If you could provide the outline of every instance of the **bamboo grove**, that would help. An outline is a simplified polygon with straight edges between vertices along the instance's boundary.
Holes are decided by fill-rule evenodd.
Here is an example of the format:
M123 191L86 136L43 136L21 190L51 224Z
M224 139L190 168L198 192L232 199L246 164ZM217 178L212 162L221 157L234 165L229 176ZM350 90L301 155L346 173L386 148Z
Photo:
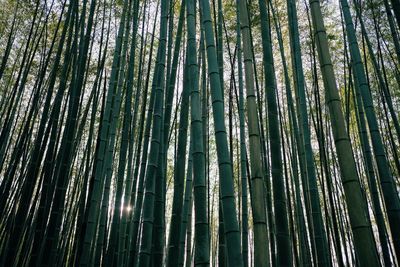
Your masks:
M341 266L398 266L400 262L400 158L400 0L257 0L0 0L0 266Z

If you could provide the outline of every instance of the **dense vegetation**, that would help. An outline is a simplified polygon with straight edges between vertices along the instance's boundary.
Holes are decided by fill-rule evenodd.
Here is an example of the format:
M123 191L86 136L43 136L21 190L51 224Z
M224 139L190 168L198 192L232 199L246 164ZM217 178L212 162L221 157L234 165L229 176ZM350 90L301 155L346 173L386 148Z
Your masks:
M394 266L400 264L400 123L400 0L331 0L258 0L0 0L0 266L343 266Z

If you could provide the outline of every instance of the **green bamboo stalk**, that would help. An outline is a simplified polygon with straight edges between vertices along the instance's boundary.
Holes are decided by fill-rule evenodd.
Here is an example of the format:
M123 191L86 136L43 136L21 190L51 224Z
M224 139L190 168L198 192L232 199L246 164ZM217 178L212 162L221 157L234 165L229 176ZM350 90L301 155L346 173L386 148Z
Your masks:
M245 122L244 107L243 84L242 55L241 40L241 33L240 16L239 7L236 10L236 40L237 52L238 76L239 98L238 103L240 135L240 170L241 192L241 224L242 246L243 266L247 267L249 263L248 262L248 210L247 187L247 158L245 134Z
M319 0L310 0L310 7L318 52L319 60L325 88L326 100L330 112L332 129L338 157L341 174L342 183L345 191L345 195L354 239L354 244L358 259L361 265L378 266L379 262L376 251L375 243L370 224L368 220L368 214L365 197L362 190L357 172L349 137L346 129L334 72L331 60L327 38L320 6Z
M205 40L207 54L208 70L210 81L213 112L218 161L221 193L225 232L225 238L227 246L228 262L229 266L243 266L242 260L240 240L240 234L235 205L233 183L232 166L229 155L226 130L224 120L224 108L222 94L222 90L220 82L220 75L218 69L217 57L215 45L215 39L212 27L210 4L208 0L202 0L200 4L202 12L202 23L204 28Z
M193 192L195 219L195 237L194 244L195 248L194 255L194 264L197 266L209 266L210 262L209 247L209 229L207 211L207 196L205 174L205 162L203 142L203 132L202 115L199 88L199 70L197 57L196 38L196 26L195 1L191 0L187 0L187 11L186 15L187 21L187 54L188 76L188 84L190 88L190 93L191 133L192 150L193 168Z
M156 184L163 181L156 181L157 168L159 168L159 159L160 145L162 141L160 136L163 116L164 90L165 67L166 51L166 44L167 22L168 0L161 0L161 11L160 34L158 51L159 57L158 63L155 71L156 75L153 79L153 84L155 84L155 94L153 120L152 137L149 154L148 164L146 169L145 190L143 208L142 235L138 257L138 266L149 266L150 264L151 248L152 244L154 216L154 208Z
M352 60L352 65L354 69L355 87L356 93L360 92L363 102L364 109L368 124L375 158L377 165L386 208L388 216L390 228L392 235L397 257L400 257L400 229L398 226L400 222L400 200L396 188L385 153L374 108L369 86L366 77L363 66L353 23L351 18L350 9L347 0L341 0L341 5L346 25L346 31L348 38L350 48L350 52ZM362 109L361 105L359 108Z
M243 50L246 92L248 127L250 163L251 187L251 202L253 215L254 233L254 264L257 266L269 266L269 241L267 238L267 218L265 202L264 182L260 138L260 132L258 124L258 118L256 98L254 86L254 79L253 60L250 41L249 21L247 7L245 1L237 1L237 5L240 21L241 32L243 35ZM238 60L241 60L241 52L239 49Z

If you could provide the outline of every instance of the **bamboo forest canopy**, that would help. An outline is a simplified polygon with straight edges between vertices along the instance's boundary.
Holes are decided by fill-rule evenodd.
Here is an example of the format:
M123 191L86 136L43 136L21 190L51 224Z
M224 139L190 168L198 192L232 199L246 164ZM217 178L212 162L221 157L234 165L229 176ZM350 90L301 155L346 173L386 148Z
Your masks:
M244 266L399 266L400 257L400 0L79 0L0 0L0 266Z

